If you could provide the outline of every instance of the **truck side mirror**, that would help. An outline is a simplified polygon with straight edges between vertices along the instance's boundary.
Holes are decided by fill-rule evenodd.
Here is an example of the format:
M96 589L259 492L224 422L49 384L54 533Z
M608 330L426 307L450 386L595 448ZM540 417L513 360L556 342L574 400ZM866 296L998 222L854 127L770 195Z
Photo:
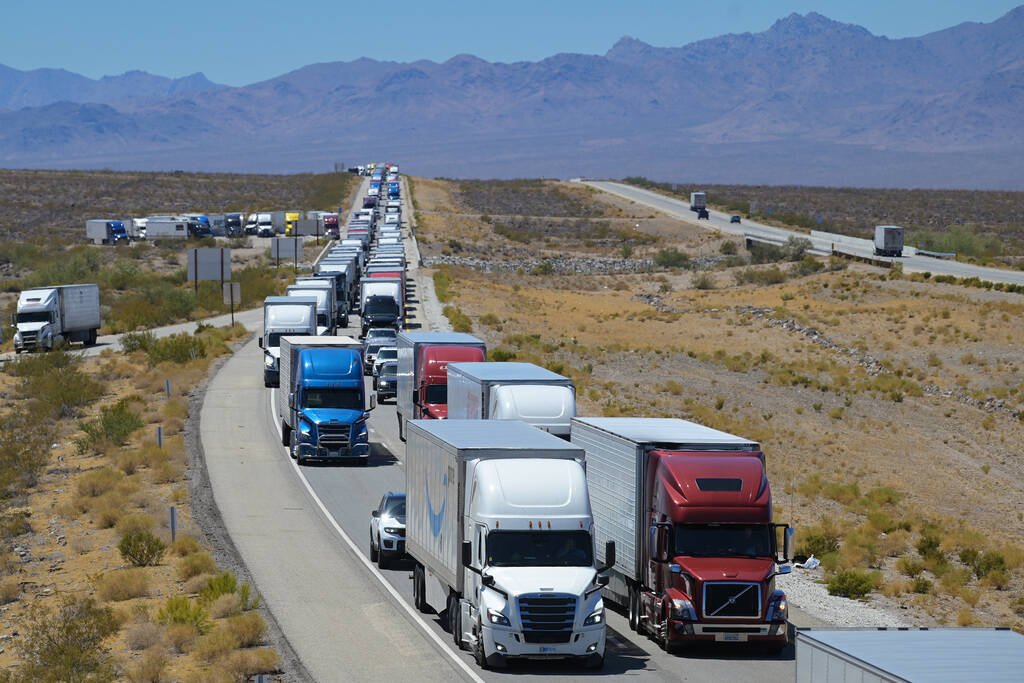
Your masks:
M788 526L784 529L784 561L788 562L793 558L794 529Z
M604 563L607 568L613 568L616 562L616 545L614 541L607 541L605 547L605 559Z
M595 581L597 585L603 586L607 586L610 581L610 577L607 575L598 575Z
M264 341L262 337L260 337L258 341L258 344L259 348L263 349L264 347Z
M481 582L484 586L489 587L493 587L495 583L494 577L489 574L481 574Z
M461 545L461 561L463 567L472 567L472 541L463 541Z
M290 409L295 409L295 393L290 391L288 399L288 404Z
M649 547L648 545L650 559L655 562L665 562L665 553L659 550L660 532L661 527L653 524L649 529Z

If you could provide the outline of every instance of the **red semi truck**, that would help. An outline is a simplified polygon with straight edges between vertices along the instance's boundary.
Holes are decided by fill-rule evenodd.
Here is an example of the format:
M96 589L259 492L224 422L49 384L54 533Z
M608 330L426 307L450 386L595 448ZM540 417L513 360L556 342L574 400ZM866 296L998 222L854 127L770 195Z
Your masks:
M762 450L755 442L680 419L660 418L573 418L571 425L571 443L584 448L588 483L596 528L595 543L599 555L607 540L616 542L617 555L604 596L628 611L630 629L652 634L667 652L675 652L681 644L694 641L759 642L779 651L789 643L786 594L775 587L775 576L790 572L792 532L788 525L772 523L771 493ZM777 547L780 528L784 539L782 558Z
M484 342L471 335L463 333L418 332L399 332L396 342L398 353L396 410L398 422L400 439L405 441L407 421L413 419L447 419L447 367L449 362L484 362L486 350Z

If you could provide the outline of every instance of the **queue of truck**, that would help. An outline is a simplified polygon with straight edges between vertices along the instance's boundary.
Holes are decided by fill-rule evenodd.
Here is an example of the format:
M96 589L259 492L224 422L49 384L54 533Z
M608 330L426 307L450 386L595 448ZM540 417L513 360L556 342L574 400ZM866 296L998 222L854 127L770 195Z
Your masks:
M339 212L290 210L283 211L243 213L237 212L214 214L188 213L114 219L115 218L92 219L86 220L86 240L97 245L112 245L129 244L136 240L156 240L170 238L240 237L246 235L265 237L293 235L320 235L330 239L337 239L339 230Z
M481 667L501 667L513 659L573 659L599 669L605 657L606 601L628 613L630 629L649 634L669 652L690 641L763 643L777 649L789 644L786 595L775 587L775 577L787 572L792 549L788 526L773 521L765 454L756 442L674 418L578 418L573 380L530 363L488 362L485 342L469 334L404 330L406 264L400 229L401 205L382 202L354 214L346 232L316 263L313 276L297 279L286 297L269 297L265 304L265 382L278 387L275 403L283 444L297 461L352 460L365 465L370 453L367 424L378 395L365 391L364 375L374 373L374 387L382 397L394 392L399 439L406 442L406 493L386 491L370 519L370 555L384 568L403 556L410 562L414 607L444 613L454 644L471 651ZM342 312L359 312L361 339L335 336ZM386 167L370 175L388 191ZM398 215L398 231L379 220L381 216Z

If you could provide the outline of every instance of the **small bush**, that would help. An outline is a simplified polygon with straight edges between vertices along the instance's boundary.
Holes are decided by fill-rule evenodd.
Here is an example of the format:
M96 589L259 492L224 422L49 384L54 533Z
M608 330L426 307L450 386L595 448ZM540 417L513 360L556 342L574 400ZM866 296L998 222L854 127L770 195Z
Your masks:
M903 574L911 578L917 577L924 569L923 563L909 556L903 556L898 559L896 565L897 570Z
M199 635L198 629L194 626L190 624L180 623L172 623L167 626L164 637L169 646L174 651L178 653L185 653Z
M133 624L126 630L125 637L126 644L129 649L135 651L141 651L146 650L160 642L164 634L164 628L153 622L146 621L141 623Z
M177 537L173 543L169 547L169 552L174 555L179 557L183 557L200 551L200 547L199 543L194 537L183 535Z
M207 605L223 595L235 593L238 587L237 577L233 571L225 570L208 580L206 585L199 593L199 601Z
M530 274L538 276L547 275L552 275L554 272L554 267L549 260L544 260L530 270Z
M206 633L210 626L207 613L201 604L191 602L186 596L173 596L166 601L165 605L159 609L156 618L157 622L168 625L175 624L183 624L193 627L198 633Z
M241 646L236 634L225 625L217 628L198 639L194 644L193 651L197 657L206 662L212 662Z
M13 577L9 577L0 582L0 605L4 605L18 600L21 595L21 586L19 581Z
M107 444L122 446L130 435L145 426L139 414L131 410L127 399L122 399L113 405L102 407L100 417L93 420L80 422L79 427L86 435L76 441L79 453L85 453L90 449Z
M862 598L874 589L874 580L869 574L855 570L845 570L839 572L829 580L827 587L829 594L854 599Z
M501 348L497 348L490 351L488 354L490 356L489 360L497 362L503 362L515 359L516 357L516 353L510 350Z
M115 526L116 530L120 535L124 536L134 532L143 531L151 531L155 524L155 521L149 514L142 513L127 515L121 518Z
M147 596L149 592L149 577L143 569L126 569L109 572L100 575L93 580L100 599L106 601L122 601Z
M241 600L238 594L234 593L228 593L220 596L210 603L209 607L209 611L212 618L217 619L238 615L242 612Z
M1006 571L1006 562L1004 556L997 552L986 552L979 556L974 564L974 568L975 574L979 579L983 578L993 571Z
M216 569L216 564L211 556L206 551L200 551L186 556L179 562L179 577L184 580L203 574L213 573Z
M251 611L238 616L232 617L227 620L225 625L235 636L241 647L251 647L260 643L265 635L267 628L266 622L257 612Z
M165 543L148 530L131 531L123 537L118 546L120 552L123 558L135 566L141 567L159 564L166 547Z
M50 459L50 447L53 437L53 429L48 420L43 415L20 408L15 408L0 417L0 495L16 488L20 489L35 486L40 475L46 467Z
M1011 577L1008 571L1000 569L995 569L987 571L981 582L986 586L998 590L1005 590L1010 584Z
M443 308L443 315L448 318L452 326L453 331L458 332L463 332L468 333L473 331L472 320L457 307L449 305Z
M693 283L694 288L701 290L709 290L715 288L715 279L710 273L702 272L695 277Z
M125 675L130 683L161 683L164 679L164 673L167 663L167 658L164 653L154 649L144 653L140 660L129 666L125 669Z
M433 274L433 278L435 293L439 301L443 303L450 301L454 294L451 290L453 279L450 266L445 264L438 267L437 271Z
M719 247L719 252L724 255L733 255L737 254L738 250L737 244L735 242L727 241L722 243Z
M235 680L248 680L258 674L264 674L276 671L279 664L279 659L276 653L270 649L262 648L233 652L227 655L220 665L233 676Z
M820 559L820 558L829 553L833 553L839 551L839 537L825 531L818 532L811 532L804 536L797 552L799 554L807 556L814 555Z
M927 560L937 560L943 558L943 554L940 549L940 541L938 537L930 534L923 534L916 545L916 548L921 557Z
M106 493L111 490L121 482L124 477L123 473L108 467L105 467L100 469L87 472L83 474L78 478L77 485L77 491L79 496L86 497L98 497Z
M36 603L20 629L22 635L16 645L23 662L21 673L26 680L57 681L106 681L114 678L111 657L102 643L119 630L119 621L111 609L97 607L91 598L66 597L61 599L55 609L49 610Z
M926 594L931 592L933 585L931 581L921 576L918 576L914 579L911 585L913 593Z
M656 265L662 268L685 268L689 263L689 256L674 247L669 247L658 250L654 260Z
M971 548L965 548L960 550L958 557L961 562L962 563L968 566L973 566L977 561L980 554L978 550Z

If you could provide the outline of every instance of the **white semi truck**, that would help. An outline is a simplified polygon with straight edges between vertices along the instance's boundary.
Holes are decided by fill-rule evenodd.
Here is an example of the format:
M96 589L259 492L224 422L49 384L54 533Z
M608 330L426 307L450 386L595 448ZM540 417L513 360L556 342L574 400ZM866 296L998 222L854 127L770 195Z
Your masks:
M293 297L306 297L311 296L317 298L317 335L326 336L334 335L336 328L336 316L337 308L335 300L335 290L333 285L326 281L320 281L289 285L286 289L286 296Z
M264 300L264 331L258 345L264 350L264 379L265 387L279 387L280 338L284 336L293 335L316 336L316 309L317 301L315 297L270 296Z
M904 245L904 230L901 226L885 225L875 226L874 243L874 255L894 257L901 257Z
M101 321L98 284L75 284L27 290L21 292L18 299L16 311L12 316L12 324L16 329L14 340L16 353L40 349L49 350L63 343L79 341L87 345L95 345Z
M701 191L690 193L690 207L691 211L698 212L707 208L706 205L706 192Z
M471 649L481 667L502 667L509 658L551 659L578 658L594 669L604 665L606 615L600 589L606 583L594 561L594 530L581 449L519 421L467 420L410 420L406 453L407 553L413 558L413 603L421 612L446 610L455 645ZM608 562L615 562L613 543L603 550Z
M570 423L575 414L575 390L572 380L531 363L515 362L482 362L478 363L449 363L447 367L448 379L448 419L509 419L520 420L567 440L570 435Z

